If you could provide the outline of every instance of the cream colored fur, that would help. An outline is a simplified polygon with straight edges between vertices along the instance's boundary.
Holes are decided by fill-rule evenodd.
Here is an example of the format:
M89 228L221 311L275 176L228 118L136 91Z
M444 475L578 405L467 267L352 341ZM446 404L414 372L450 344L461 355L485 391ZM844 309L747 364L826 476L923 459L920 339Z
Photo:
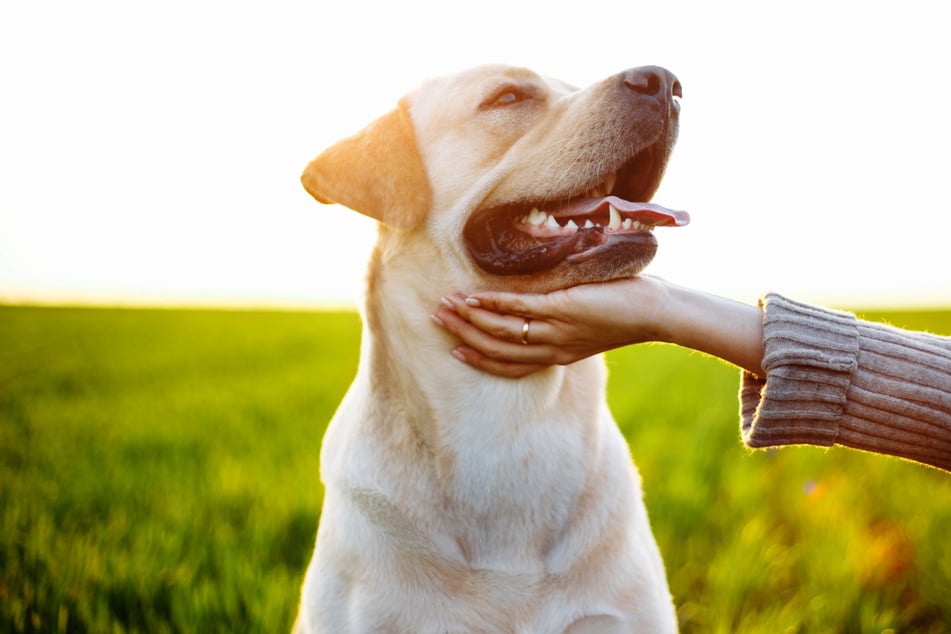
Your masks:
M550 198L551 192L580 193L601 177L595 153L608 154L614 132L609 123L619 107L609 80L581 92L523 69L491 66L427 82L369 128L322 153L304 172L304 186L321 202L338 202L380 220L379 239L370 264L359 371L326 432L321 453L321 474L326 490L315 551L303 585L297 633L450 633L675 632L676 620L660 554L650 531L638 474L605 401L605 370L600 357L549 369L519 380L496 378L459 363L448 353L455 342L428 319L440 294L489 288L541 291L618 275L616 271L564 266L537 276L490 276L473 264L461 239L463 224L474 210L513 200ZM532 102L520 108L479 108L508 84L533 94Z

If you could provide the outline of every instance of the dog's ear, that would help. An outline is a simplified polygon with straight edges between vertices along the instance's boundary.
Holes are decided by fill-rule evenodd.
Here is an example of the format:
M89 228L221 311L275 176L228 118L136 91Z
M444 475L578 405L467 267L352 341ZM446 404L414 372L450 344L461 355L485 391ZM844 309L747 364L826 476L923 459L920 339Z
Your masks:
M402 104L393 111L381 117L357 134L341 141L326 150L309 163L301 177L304 188L321 203L337 203L400 229L412 229L422 222L431 205L432 192L422 159L417 147L413 125L408 112Z

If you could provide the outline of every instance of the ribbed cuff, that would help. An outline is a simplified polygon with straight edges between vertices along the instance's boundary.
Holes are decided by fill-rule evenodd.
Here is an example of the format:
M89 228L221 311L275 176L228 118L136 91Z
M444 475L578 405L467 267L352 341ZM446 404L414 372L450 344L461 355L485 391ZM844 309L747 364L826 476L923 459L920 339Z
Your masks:
M740 394L741 433L743 441L751 448L793 444L809 444L829 446L836 442L848 392L857 361L858 345L858 330L856 316L799 303L776 294L768 294L760 302L764 310L764 356L762 365L768 380L743 373Z
M921 333L898 330L879 324L859 322L860 348L858 357L859 367L853 379L837 442L850 447L899 456L951 470L951 355L951 339Z

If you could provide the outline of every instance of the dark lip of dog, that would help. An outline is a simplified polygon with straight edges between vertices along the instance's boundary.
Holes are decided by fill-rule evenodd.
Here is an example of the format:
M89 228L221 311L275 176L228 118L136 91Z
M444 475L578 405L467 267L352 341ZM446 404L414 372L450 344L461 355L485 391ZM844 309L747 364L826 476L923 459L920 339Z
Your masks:
M602 271L614 269L617 275L636 275L654 258L658 244L652 230L659 226L682 226L689 223L687 212L672 210L649 202L659 186L676 139L682 92L680 81L662 69L648 69L638 75L628 74L624 82L633 119L639 119L638 107L646 111L637 125L641 146L627 144L628 155L608 157L621 166L578 191L554 192L546 200L519 200L481 207L471 215L463 228L463 240L472 259L483 272L495 276L535 275L562 265L603 262ZM645 143L643 138L651 130L654 137Z
M619 197L611 184L603 184L579 197L538 203L517 203L479 210L466 223L463 236L471 257L483 271L496 275L524 275L538 273L562 263L577 263L609 254L613 257L643 262L642 268L654 257L658 243L652 232L657 226L684 226L690 221L687 212L668 209L659 205L637 201L650 199L648 195ZM617 175L610 177L608 183L616 182ZM606 190L607 194L599 195L599 190Z

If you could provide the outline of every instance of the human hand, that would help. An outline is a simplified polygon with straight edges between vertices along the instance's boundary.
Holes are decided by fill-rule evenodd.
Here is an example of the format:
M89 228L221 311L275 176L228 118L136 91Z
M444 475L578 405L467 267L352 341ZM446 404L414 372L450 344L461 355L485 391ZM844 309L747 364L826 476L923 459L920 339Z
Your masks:
M660 279L645 276L603 283L582 285L546 294L519 294L503 292L480 292L467 296L456 293L443 297L441 306L433 316L433 321L463 341L451 352L456 358L477 368L498 375L513 378L521 377L552 365L564 365L616 347L640 342L668 340L663 309L669 295L668 285Z

